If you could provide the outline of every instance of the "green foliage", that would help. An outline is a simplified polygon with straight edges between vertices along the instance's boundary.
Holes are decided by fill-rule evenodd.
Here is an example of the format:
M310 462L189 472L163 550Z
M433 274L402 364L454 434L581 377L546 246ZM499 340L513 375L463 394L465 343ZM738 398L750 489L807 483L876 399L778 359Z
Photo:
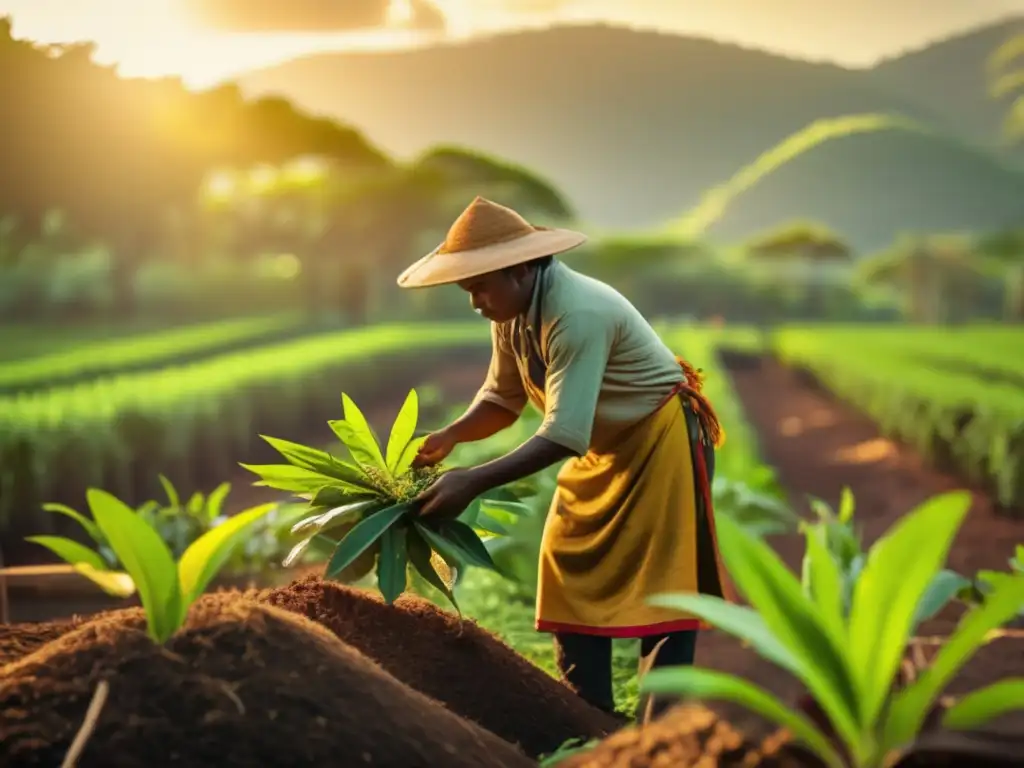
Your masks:
M223 513L223 506L230 491L230 484L222 483L208 495L196 491L185 502L169 479L162 474L158 476L166 496L166 503L149 500L134 510L146 522L155 529L163 542L169 546L173 557L178 558L199 538L228 519ZM242 545L233 549L227 567L232 573L266 567L281 550L284 537L282 528L290 528L296 516L295 505L278 505L254 524ZM105 568L116 569L124 568L103 532L93 520L66 505L55 503L45 503L44 510L66 516L76 521L95 543L97 556ZM72 541L58 537L36 536L27 539L50 549L67 561L69 548L81 547Z
M506 489L495 489L485 498L477 498L457 520L442 520L419 516L416 498L442 474L442 468L411 468L412 462L426 437L415 437L419 415L418 396L412 389L393 423L385 452L358 406L343 393L343 419L328 422L352 460L348 462L321 450L270 437L263 438L287 460L287 465L241 465L261 478L255 483L295 494L309 501L308 515L293 526L293 532L303 537L285 560L286 566L315 542L332 549L324 577L349 582L360 580L375 570L379 587L388 605L407 589L409 568L440 592L459 610L453 591L458 572L470 566L498 570L481 537L503 536L505 522L529 510Z
M130 371L183 362L197 357L227 352L242 346L254 345L297 330L302 326L302 316L293 313L272 316L225 320L98 341L67 349L61 349L5 363L0 373L0 392L24 392L30 389L46 388L111 374L123 374ZM5 339L5 343L17 343L17 339Z
M117 495L126 496L126 461L145 461L175 477L224 477L237 465L230 459L249 447L254 432L288 427L309 405L334 401L336 390L327 386L333 374L344 371L350 382L371 382L385 359L437 353L439 349L468 348L489 343L486 327L475 321L462 324L387 325L312 335L295 341L270 344L251 350L222 355L181 367L102 378L82 384L0 399L0 528L14 510L36 509L43 499L55 497L57 489L103 484Z
M869 555L863 550L861 534L854 526L855 499L850 488L843 488L838 514L820 499L812 499L812 507L819 519L812 523L802 523L801 527L807 540L808 549L803 561L802 583L805 594L813 599L839 599L840 614L848 619L857 584ZM924 593L917 608L912 629L935 616L954 600L965 598L973 585L970 579L948 569L941 569L935 574ZM822 563L825 556L832 558L834 566Z
M954 468L969 481L985 486L1003 507L1012 508L1024 505L1024 400L1020 395L1020 382L1024 380L1024 367L1018 350L1024 345L1024 336L1018 328L998 326L936 329L836 327L826 329L788 328L775 333L775 350L784 363L810 370L830 391L872 417L884 435L910 445L935 465Z
M1024 575L1003 576L985 605L968 612L928 669L899 691L892 690L923 600L939 572L970 505L970 494L958 491L931 499L906 515L872 546L853 588L849 611L842 611L843 575L827 544L829 527L820 525L807 528L807 565L813 588L806 592L769 545L725 516L718 524L721 553L729 573L750 604L750 608L705 595L665 595L652 598L654 604L694 614L752 645L763 657L796 675L822 707L842 747L838 747L807 717L746 680L710 670L682 667L650 671L641 683L641 690L655 694L686 695L737 702L784 726L831 768L879 768L911 745L943 689L991 635L1024 606ZM965 698L945 715L946 727L964 727L1024 705L1020 692L1022 680L997 683ZM849 520L853 510L839 515Z
M803 258L814 261L833 260L847 261L852 255L850 247L838 234L823 226L812 222L791 222L772 231L754 238L747 246L747 253L752 256L766 258Z
M202 593L252 526L273 509L273 504L254 507L229 518L195 539L176 560L156 530L144 517L107 492L90 488L86 497L96 529L123 567L123 572L114 571L97 553L70 540L53 537L30 537L36 542L47 546L107 592L117 596L128 596L137 590L146 616L149 635L158 643L165 643L184 623L189 608Z

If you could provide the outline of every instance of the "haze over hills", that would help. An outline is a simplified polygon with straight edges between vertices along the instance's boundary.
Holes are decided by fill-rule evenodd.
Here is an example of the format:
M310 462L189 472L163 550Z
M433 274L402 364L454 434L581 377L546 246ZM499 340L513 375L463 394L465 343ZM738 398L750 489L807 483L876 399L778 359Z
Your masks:
M952 133L949 138L883 133L844 138L817 148L745 194L711 232L719 237L739 238L788 218L813 217L837 228L862 249L881 247L903 230L989 229L1024 220L1024 175L1007 167L1024 155L997 147L1001 105L986 101L984 60L995 46L1024 24L1024 18L972 32L862 71L803 61L714 41L602 25L553 27L404 52L335 54L310 57L248 75L240 81L247 92L282 92L301 106L330 114L364 130L377 145L409 157L435 144L463 144L525 164L558 184L575 204L583 220L605 228L655 227L695 206L704 190L720 183L782 139L818 119L876 111L903 115Z

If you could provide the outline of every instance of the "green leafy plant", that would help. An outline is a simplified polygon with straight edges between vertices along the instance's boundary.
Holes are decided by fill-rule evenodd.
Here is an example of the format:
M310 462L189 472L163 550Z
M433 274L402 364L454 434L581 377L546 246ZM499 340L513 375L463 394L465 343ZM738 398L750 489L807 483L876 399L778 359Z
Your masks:
M93 520L81 516L101 534L124 568L124 572L112 570L99 553L74 541L57 537L28 537L32 541L47 546L81 573L110 594L126 597L137 591L147 619L148 634L158 643L163 643L181 627L193 602L200 596L250 528L275 507L272 503L252 508L235 515L203 534L190 544L178 561L150 522L112 495L102 490L88 489L87 501Z
M861 533L854 525L855 499L849 487L843 487L841 494L839 509L835 511L823 500L811 498L811 506L817 517L817 521L801 523L800 530L807 534L809 528L817 527L816 535L822 539L840 574L843 616L848 616L855 587L865 565L867 554L864 550ZM944 567L933 575L917 608L912 630L933 617L954 600L963 600L972 583L970 579ZM802 573L802 584L806 594L812 595L817 588L810 550L804 557Z
M231 487L229 483L222 483L208 494L195 492L185 501L168 478L162 474L157 475L166 495L166 502L148 501L136 508L136 513L156 529L162 540L169 546L174 557L179 559L190 545L201 536L229 519L222 510ZM277 506L255 524L242 544L234 549L225 569L233 573L260 571L278 564L281 554L291 547L286 541L291 527L304 510L297 505L281 505ZM74 519L95 543L97 552L111 570L122 569L121 564L102 532L92 520L67 505L56 503L45 503L42 509ZM33 540L55 551L54 547L67 549L66 540L55 537L34 537Z
M767 543L724 515L719 522L719 546L728 571L751 607L741 606L707 595L660 595L652 603L690 613L749 643L765 658L798 677L824 711L834 734L826 734L805 715L748 681L710 669L679 667L651 671L641 680L641 690L657 695L681 695L737 702L782 725L829 767L879 768L912 744L947 684L989 638L1024 606L1024 574L999 574L984 605L969 610L929 666L911 683L895 691L892 683L903 660L921 602L942 565L970 505L969 493L955 492L930 499L904 517L872 546L853 586L848 612L843 609L844 576L828 549L825 527L806 527L807 558L804 569L812 574L813 589L808 593ZM1024 705L1024 678L1007 679L969 694L944 712L942 723L947 728L970 728Z
M799 520L797 516L788 505L772 492L761 490L744 482L724 477L715 477L712 487L714 508L717 513L726 514L741 524L749 531L761 536L786 533L796 530Z
M967 585L959 594L960 599L970 605L978 605L984 603L992 589L994 583L1005 576L1005 572L990 570L985 569L977 572L973 580L968 581ZM1013 557L1008 559L1010 573L1024 575L1024 545L1016 545ZM1024 609L1021 610L1020 616L1024 616Z
M498 571L482 538L504 536L516 517L530 510L506 489L495 489L485 498L477 498L457 520L438 520L419 517L416 498L445 471L442 467L415 468L411 465L426 437L416 437L419 412L417 393L411 390L397 416L384 449L363 414L349 396L342 394L343 419L327 422L352 460L345 461L328 452L276 438L261 436L289 463L269 465L241 465L261 478L256 484L290 492L308 501L308 515L293 526L292 532L302 537L284 561L287 566L312 545L331 549L324 577L354 583L376 571L377 585L389 605L407 589L410 567L459 609L453 590L459 571L471 565Z

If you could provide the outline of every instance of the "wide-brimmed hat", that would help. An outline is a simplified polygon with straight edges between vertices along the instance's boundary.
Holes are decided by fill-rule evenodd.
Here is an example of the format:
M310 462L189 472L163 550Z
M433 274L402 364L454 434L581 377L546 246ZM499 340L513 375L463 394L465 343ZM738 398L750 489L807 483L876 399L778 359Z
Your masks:
M543 257L567 251L585 242L587 236L571 230L533 226L514 210L478 196L462 213L450 228L443 243L402 272L397 281L402 288L419 288L450 284Z

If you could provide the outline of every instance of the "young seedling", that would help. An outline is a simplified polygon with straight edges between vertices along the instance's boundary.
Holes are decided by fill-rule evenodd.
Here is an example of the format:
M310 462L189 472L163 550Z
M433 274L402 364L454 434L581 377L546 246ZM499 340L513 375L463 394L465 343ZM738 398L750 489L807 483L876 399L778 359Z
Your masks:
M848 616L855 587L868 557L864 550L861 535L854 524L855 499L850 488L842 488L838 513L822 500L811 498L811 506L818 519L813 522L803 522L799 528L804 535L820 537L840 573L843 617ZM949 569L942 569L934 574L917 607L912 632L922 623L934 617L951 602L962 598L971 585L971 580ZM802 584L805 594L812 598L817 588L810 550L803 559Z
M303 537L284 561L286 567L310 546L329 547L331 552L324 577L346 582L358 581L376 569L378 588L389 605L406 590L410 566L460 610L452 590L459 570L469 566L498 570L481 536L498 537L505 535L511 520L530 510L505 489L497 489L478 499L456 520L434 520L418 516L416 497L443 473L443 467L412 468L412 462L426 437L417 437L418 405L416 390L411 390L397 416L384 451L358 406L343 393L343 419L327 422L352 459L347 462L325 451L275 438L261 436L289 463L270 465L241 465L261 478L255 484L293 493L309 501L309 515L294 526L292 532Z
M163 541L167 543L175 557L180 557L191 543L218 524L221 520L223 504L230 490L230 483L223 483L207 495L195 491L186 504L182 504L180 495L167 477L160 473L158 477L168 501L163 504L154 500L146 501L134 511L156 529ZM59 503L42 504L43 510L64 515L76 521L96 544L97 550L110 569L116 569L121 567L105 536L95 523L74 509ZM33 541L53 549L54 537L33 537Z
M985 603L968 611L928 668L908 685L894 692L892 684L907 648L923 597L944 563L953 540L970 506L970 494L955 491L929 500L901 519L870 549L853 587L849 610L843 611L844 575L827 547L825 527L807 527L807 570L816 586L809 595L768 544L724 515L717 523L721 553L733 581L751 604L749 608L706 595L660 595L651 603L697 616L747 642L765 658L798 677L820 705L836 733L836 744L806 716L766 691L741 678L708 669L681 667L650 671L641 682L641 691L658 695L683 695L736 702L784 726L830 768L881 768L911 745L947 684L990 637L1024 606L1024 574L999 574ZM1024 707L1024 678L1005 679L968 695L944 712L942 725L955 729L971 729L1006 712Z
M252 508L229 518L191 543L176 563L170 550L150 523L113 495L99 489L88 489L87 501L93 520L83 517L88 531L94 525L124 568L123 572L112 570L100 554L74 541L57 537L29 537L31 541L47 546L81 573L110 594L126 597L137 591L146 615L148 632L154 641L163 644L183 625L190 607L203 592L252 525L277 506L268 504Z

